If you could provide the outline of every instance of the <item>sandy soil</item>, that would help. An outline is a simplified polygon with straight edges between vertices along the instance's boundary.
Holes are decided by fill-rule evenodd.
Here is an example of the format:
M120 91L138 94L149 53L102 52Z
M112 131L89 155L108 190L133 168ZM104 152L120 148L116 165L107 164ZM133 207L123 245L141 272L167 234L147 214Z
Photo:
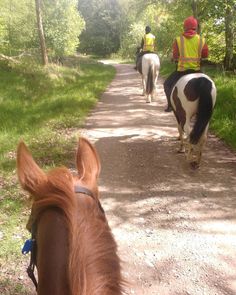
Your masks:
M158 81L157 97L153 103L147 105L141 94L141 79L131 65L116 65L117 75L87 120L82 133L94 143L101 157L102 169L100 180L100 188L103 206L118 244L120 256L123 261L124 276L128 280L127 293L141 295L211 295L236 294L236 201L235 197L236 187L236 154L232 152L218 139L210 135L203 153L203 161L199 170L193 172L186 161L183 154L177 154L177 130L173 114L164 112L166 101L163 95L162 80Z

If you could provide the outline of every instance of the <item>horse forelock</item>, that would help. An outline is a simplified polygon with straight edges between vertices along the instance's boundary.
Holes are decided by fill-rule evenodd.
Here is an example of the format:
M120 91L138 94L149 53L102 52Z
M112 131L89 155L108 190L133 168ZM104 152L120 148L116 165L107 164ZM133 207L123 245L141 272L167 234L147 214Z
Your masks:
M53 206L57 207L63 211L67 216L67 211L71 210L72 205L74 205L73 186L73 179L68 169L66 168L57 168L50 171L47 175L47 181L40 186L40 190L38 190L36 198L33 198L33 207L35 214L39 214L43 210Z

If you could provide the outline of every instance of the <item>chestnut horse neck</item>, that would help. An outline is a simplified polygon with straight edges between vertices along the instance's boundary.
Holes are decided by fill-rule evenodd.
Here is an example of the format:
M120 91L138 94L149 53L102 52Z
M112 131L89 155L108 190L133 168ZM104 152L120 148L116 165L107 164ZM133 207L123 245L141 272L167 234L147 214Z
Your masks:
M122 282L119 258L117 254L117 246L109 227L102 207L98 199L94 196L92 192L86 188L78 185L74 186L72 182L64 175L70 172L65 168L64 172L60 172L61 168L53 170L55 171L49 176L49 181L42 189L41 195L38 195L33 205L32 211L33 219L37 224L37 264L39 279L39 285L38 294L43 295L48 294L47 285L40 288L40 284L44 284L44 280L40 280L40 275L45 278L45 267L39 269L39 265L46 265L48 269L50 264L58 262L58 270L61 264L66 263L68 268L64 275L62 276L64 280L55 280L54 285L60 285L55 287L58 290L68 290L66 295L122 295ZM41 239L46 236L49 244L55 235L55 246L60 253L58 261L54 256L54 252L49 255L47 247L40 247L42 244ZM54 224L53 218L61 220L61 226L54 230L52 225L48 227L48 224ZM52 218L48 222L42 220L46 217L44 212L54 211ZM58 277L58 273L57 266L53 265L52 279ZM64 242L57 243L56 233L61 241L68 239L67 246ZM59 292L53 294L64 294Z

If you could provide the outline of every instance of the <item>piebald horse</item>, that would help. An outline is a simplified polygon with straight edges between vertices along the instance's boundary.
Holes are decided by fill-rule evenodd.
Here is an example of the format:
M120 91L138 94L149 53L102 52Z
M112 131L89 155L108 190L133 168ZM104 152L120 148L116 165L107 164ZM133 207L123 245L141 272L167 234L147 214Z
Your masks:
M207 134L210 120L212 115L216 100L216 88L214 82L206 75L202 73L191 73L180 78L173 88L171 95L171 102L174 114L177 121L180 140L180 145L179 152L186 152L187 158L191 165L194 169L199 167L201 159L203 147L207 139Z
M31 231L36 247L31 248L31 267L37 266L38 281L31 272L37 289L37 294L42 295L119 295L123 294L123 283L120 265L120 260L117 254L117 246L110 229L103 209L100 203L97 181L100 171L100 162L96 150L88 140L80 138L76 157L77 173L73 173L65 167L54 169L46 173L37 165L26 145L21 141L18 146L17 157L17 171L19 180L23 188L30 193L33 202L31 213L27 227Z
M141 56L142 60L139 67L138 65L138 70L142 77L143 94L146 98L146 102L149 103L153 100L155 93L156 89L156 85L159 74L160 68L160 61L158 55L153 53L146 53L142 57Z

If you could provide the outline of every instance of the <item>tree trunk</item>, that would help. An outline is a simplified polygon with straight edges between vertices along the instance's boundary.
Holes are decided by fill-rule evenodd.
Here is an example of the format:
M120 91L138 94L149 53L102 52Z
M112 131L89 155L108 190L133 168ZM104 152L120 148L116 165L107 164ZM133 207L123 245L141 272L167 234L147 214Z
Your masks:
M198 18L198 10L197 7L198 9L197 5L197 1L196 0L192 0L192 3L191 3L193 15L195 18Z
M199 18L198 5L197 0L192 0L191 4L193 15L198 21L198 27L197 31L199 35L201 31L201 28Z
M233 60L234 40L234 17L235 7L233 6L227 5L225 13L225 34L226 50L225 54L224 65L226 70L233 70Z
M35 0L36 8L37 23L38 27L38 32L40 41L41 53L42 57L42 61L43 65L47 65L48 63L48 59L46 46L44 34L42 21L41 6L41 0Z

